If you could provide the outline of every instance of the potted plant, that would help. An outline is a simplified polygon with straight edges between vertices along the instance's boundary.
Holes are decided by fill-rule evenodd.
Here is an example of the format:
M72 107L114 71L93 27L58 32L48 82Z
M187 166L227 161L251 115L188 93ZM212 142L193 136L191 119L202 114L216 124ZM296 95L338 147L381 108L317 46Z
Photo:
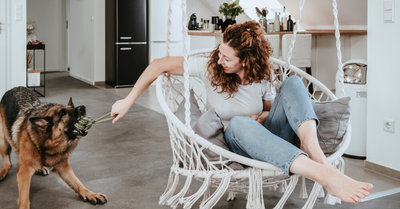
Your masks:
M238 15L243 13L244 12L243 8L239 5L239 1L241 0L235 0L235 1L231 3L229 2L225 2L219 6L219 12L225 16L225 20L229 19L234 20L235 20Z
M225 20L222 24L221 26L222 32L224 32L226 28L230 26L231 25L236 23L236 17L244 12L243 8L239 5L239 1L241 0L236 0L233 2L225 2L219 6L219 12L225 16Z

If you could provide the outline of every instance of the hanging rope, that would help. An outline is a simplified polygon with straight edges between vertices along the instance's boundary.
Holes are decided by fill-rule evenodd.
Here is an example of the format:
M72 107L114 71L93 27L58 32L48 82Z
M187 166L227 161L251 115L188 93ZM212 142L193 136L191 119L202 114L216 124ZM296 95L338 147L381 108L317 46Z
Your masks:
M190 104L189 79L189 75L188 68L189 70L188 55L187 43L188 35L188 29L186 24L187 20L186 13L187 3L186 5L186 0L182 0L182 6L181 4L182 12L182 31L183 43L184 47L183 47L184 67L184 78L185 80L184 85L185 93L184 91L185 103L185 124L189 130L193 130L192 129L190 125L191 118L190 117Z
M110 116L110 113L108 113L95 120L90 117L90 116L86 114L79 119L74 125L75 128L79 131L86 131L90 129L93 124L98 123L99 123L111 120L115 118ZM109 116L109 118L106 117Z
M334 22L335 28L336 46L337 50L338 66L339 73L340 77L339 76L340 89L342 92L343 97L346 96L345 91L344 80L344 76L342 60L341 45L339 27L338 14L337 5L337 1L335 0L333 0L333 4L332 2L333 8Z
M302 10L305 4L305 0L301 0L299 4L299 12L297 18L297 22L294 28L293 34L289 48L288 54L287 56L287 60L285 61L284 68L284 77L286 78L287 74L287 70L288 72L290 66L290 62L292 55L293 50L296 39L296 35L298 30L298 26L300 25L301 16L302 14Z

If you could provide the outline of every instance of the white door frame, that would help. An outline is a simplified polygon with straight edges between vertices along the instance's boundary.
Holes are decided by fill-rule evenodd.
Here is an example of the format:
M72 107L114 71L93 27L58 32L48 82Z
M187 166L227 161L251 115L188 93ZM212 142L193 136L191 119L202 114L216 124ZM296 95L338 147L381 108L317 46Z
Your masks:
M67 63L67 69L69 70L71 65L70 64L70 28L69 30L70 26L70 0L66 0L66 20L68 24L66 31L66 45L67 50L66 54L67 58L66 57Z
M8 88L8 82L7 64L8 59L7 54L8 44L7 39L9 32L9 21L7 21L7 0L0 0L0 98L5 93Z

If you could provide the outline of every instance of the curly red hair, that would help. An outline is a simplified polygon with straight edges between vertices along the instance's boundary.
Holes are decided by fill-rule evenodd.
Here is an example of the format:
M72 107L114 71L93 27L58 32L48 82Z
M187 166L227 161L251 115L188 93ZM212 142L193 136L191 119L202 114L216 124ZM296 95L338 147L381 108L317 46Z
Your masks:
M259 83L263 80L266 80L272 83L277 77L272 75L274 71L269 59L273 52L270 43L264 37L265 33L260 24L254 21L248 21L241 24L235 24L225 30L223 37L223 42L227 44L236 51L236 55L244 65L244 74L249 83ZM215 50L211 52L211 57L208 63L208 75L215 90L218 89L218 93L222 93L226 92L229 96L228 98L233 97L238 90L239 85L241 84L241 80L237 74L226 74L222 66L218 64L219 56L219 44Z

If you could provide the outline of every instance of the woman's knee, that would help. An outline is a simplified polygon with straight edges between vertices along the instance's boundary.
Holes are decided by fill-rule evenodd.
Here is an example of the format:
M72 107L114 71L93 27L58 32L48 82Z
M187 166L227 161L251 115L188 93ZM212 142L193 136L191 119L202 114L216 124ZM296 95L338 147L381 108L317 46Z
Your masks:
M241 133L241 131L245 131L249 129L248 128L253 126L254 125L253 123L255 120L251 118L244 116L234 116L230 121L226 130L227 131L238 133Z
M305 90L305 86L303 82L300 77L299 77L295 75L289 77L284 81L282 83L280 89L282 91L290 91L302 89L304 88Z

